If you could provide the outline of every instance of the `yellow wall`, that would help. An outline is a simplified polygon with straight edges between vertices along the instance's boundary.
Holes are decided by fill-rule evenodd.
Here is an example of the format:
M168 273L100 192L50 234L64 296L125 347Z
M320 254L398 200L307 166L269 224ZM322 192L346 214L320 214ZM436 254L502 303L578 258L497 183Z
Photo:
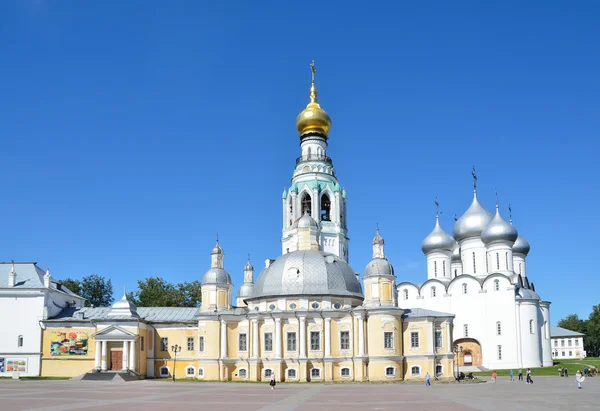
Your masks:
M178 358L198 358L199 341L198 340L198 331L197 327L181 328L172 328L156 328L154 339L155 343L155 358L160 359L173 358L173 353L171 349L174 345L178 345L182 348L178 354ZM168 351L161 351L161 338L168 338ZM194 338L194 349L190 351L188 349L187 338L189 337ZM210 341L205 338L205 350L207 347L207 342Z
M42 333L42 349L41 376L61 376L72 377L77 376L92 370L95 364L96 341L90 336L95 333L95 328L45 328ZM51 350L52 332L62 332L67 334L70 332L84 332L88 333L88 350L86 355L68 356L51 356Z

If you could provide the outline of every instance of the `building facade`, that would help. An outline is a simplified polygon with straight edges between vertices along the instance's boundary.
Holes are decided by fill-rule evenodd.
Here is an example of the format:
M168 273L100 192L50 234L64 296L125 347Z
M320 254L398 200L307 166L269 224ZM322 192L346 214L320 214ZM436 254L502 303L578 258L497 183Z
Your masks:
M553 327L551 330L552 359L582 359L586 357L586 353L583 342L584 334L559 327Z

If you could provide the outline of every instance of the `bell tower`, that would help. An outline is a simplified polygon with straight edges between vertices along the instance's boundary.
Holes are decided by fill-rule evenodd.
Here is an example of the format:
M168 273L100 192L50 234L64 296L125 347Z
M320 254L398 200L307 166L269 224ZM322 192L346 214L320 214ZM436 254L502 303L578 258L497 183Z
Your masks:
M296 127L300 136L301 156L296 159L296 165L293 173L291 186L284 189L282 196L283 219L282 240L282 254L298 250L298 221L307 213L318 225L319 235L317 239L318 248L322 251L334 254L349 262L346 216L346 192L339 184L331 158L327 156L328 134L331 128L331 119L318 103L315 81L316 69L313 61L310 66L312 78L308 105L296 118Z

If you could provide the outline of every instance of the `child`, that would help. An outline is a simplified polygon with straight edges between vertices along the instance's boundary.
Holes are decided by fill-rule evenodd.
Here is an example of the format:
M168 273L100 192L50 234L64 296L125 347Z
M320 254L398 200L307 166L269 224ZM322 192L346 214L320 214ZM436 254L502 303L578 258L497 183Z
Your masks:
M513 370L510 370L510 381L513 382L514 380L514 374Z
M273 374L272 372L271 376L270 383L269 383L271 387L272 391L274 389L276 384L274 372Z
M582 388L581 384L585 379L585 378L582 374L580 370L577 370L576 376L577 386L578 384L578 389L580 389Z
M494 382L495 383L497 378L497 374L496 371L493 371L492 374L492 382Z

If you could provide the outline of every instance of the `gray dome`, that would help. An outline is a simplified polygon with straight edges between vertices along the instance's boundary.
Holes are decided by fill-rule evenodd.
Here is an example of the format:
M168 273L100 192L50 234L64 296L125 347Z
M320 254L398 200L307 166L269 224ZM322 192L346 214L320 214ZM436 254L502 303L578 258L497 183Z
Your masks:
M224 269L220 268L210 268L204 275L202 281L202 285L213 284L232 284L231 279L229 274Z
M252 296L254 288L254 283L243 283L240 287L238 291L238 297L243 298L249 297Z
M530 246L528 242L525 238L520 235L519 234L512 248L513 253L517 253L527 255L530 251Z
M491 222L484 229L481 234L482 241L486 244L496 241L502 241L515 242L518 236L517 230L503 219L500 214L497 206L495 215Z
M376 236L373 239L372 244L375 245L382 245L384 244L384 240L383 239L380 235L379 232L379 228L377 228Z
M307 213L306 213L299 219L298 224L297 223L298 228L317 227L318 227L317 222Z
M462 262L461 257L460 250L460 246L456 243L455 242L455 247L451 257L451 262Z
M422 252L426 255L431 252L436 250L453 251L456 244L455 240L442 229L439 223L439 220L436 216L436 223L434 228L430 234L424 239L421 245Z
M251 261L249 259L248 261L244 268L244 271L253 271L254 269L253 265L249 262Z
M516 297L519 298L536 299L540 300L540 296L534 291L530 289L522 288L517 289L517 293Z
M214 248L212 249L211 254L223 254L223 251L218 242L218 240Z
M252 299L274 296L307 295L316 295L323 296L327 295L363 298L361 287L353 269L344 261L335 255L315 250L295 251L283 255L279 257L261 272L255 284Z
M472 203L466 211L456 222L453 229L453 236L458 241L471 237L475 237L479 236L485 227L489 224L493 217L491 213L489 213L478 201L475 193Z
M394 276L394 271L393 267L389 261L385 258L375 258L369 262L365 269L364 278L385 275L390 276Z

